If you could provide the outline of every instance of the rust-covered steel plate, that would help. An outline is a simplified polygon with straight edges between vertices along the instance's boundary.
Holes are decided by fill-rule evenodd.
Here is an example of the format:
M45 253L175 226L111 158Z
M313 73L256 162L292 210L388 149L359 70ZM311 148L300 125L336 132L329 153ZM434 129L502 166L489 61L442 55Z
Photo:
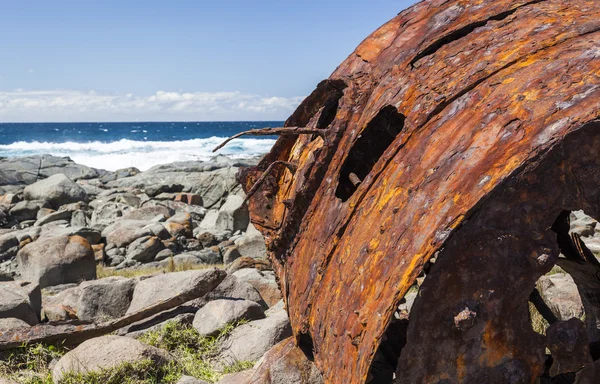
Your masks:
M249 201L252 222L265 235L268 251L279 279L298 346L313 356L327 383L364 383L383 335L398 304L430 258L452 238L468 236L464 224L476 210L521 173L535 166L570 134L600 118L600 2L593 0L508 1L504 0L428 0L407 9L368 37L343 64L308 97L288 120L285 126L323 129L323 135L283 136L258 166L243 170L239 177L247 192L274 161L292 163L294 167L275 167ZM491 341L489 328L481 333L487 356L477 364L492 366L515 352ZM455 372L447 379L462 378L470 376ZM443 382L443 375L427 381ZM451 362L460 368L465 360Z

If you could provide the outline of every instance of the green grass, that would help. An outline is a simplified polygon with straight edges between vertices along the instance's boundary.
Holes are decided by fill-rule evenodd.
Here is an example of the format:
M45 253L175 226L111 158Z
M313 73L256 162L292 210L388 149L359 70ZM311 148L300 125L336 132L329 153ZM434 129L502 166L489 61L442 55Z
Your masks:
M249 362L237 362L231 366L227 366L220 369L215 361L221 341L229 335L234 328L246 321L241 321L236 323L226 325L217 336L200 336L193 327L174 322L170 322L158 330L146 333L139 340L145 343L169 351L175 358L176 363L171 370L177 378L185 374L210 382L217 382L224 373L239 372L241 367L252 367L253 363Z
M551 269L552 270L545 275L548 276L549 276L557 274L566 274L566 273L562 268L557 265L556 265Z
M57 359L63 356L67 351L66 349L53 346L47 346L40 344L24 346L0 354L0 377L12 379L20 383L29 384L51 384L52 382L49 366L53 359Z
M246 361L239 361L229 366L227 366L223 369L223 373L225 374L236 373L247 370L253 367L254 366L254 362Z
M59 384L133 384L176 383L184 374L210 382L217 382L224 374L238 372L251 368L254 362L241 361L224 367L217 362L220 343L229 335L234 328L246 321L242 321L224 326L216 337L202 337L193 327L175 322L168 322L161 328L146 333L138 339L147 344L169 351L173 359L165 365L161 366L150 361L141 361L134 363L124 363L116 367L88 373L67 373ZM49 367L51 360L59 358L66 353L67 349L50 346L34 345L19 348L0 355L0 377L9 378L24 384L53 384Z
M221 264L195 264L187 262L183 262L179 263L175 262L173 258L169 258L169 263L163 267L152 267L129 269L116 270L116 269L99 264L96 269L97 279L115 276L119 276L128 278L153 275L157 274L193 270L199 270L213 268L215 267L223 269L225 265Z
M64 375L59 384L150 384L169 383L176 382L168 369L168 366L159 366L151 360L144 360L134 363L124 363L116 367L83 374L71 373Z
M546 335L546 331L549 326L549 324L539 312L531 302L529 302L529 308L531 323L533 330L538 333L542 335Z

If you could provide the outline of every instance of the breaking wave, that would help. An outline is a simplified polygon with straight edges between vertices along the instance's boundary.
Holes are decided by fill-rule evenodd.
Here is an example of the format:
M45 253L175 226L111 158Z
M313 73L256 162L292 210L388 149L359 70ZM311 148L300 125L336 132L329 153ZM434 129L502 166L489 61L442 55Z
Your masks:
M204 161L216 156L211 150L227 138L214 136L209 138L174 141L141 141L125 139L112 142L39 142L35 141L31 142L20 141L0 146L0 156L4 157L25 156L48 154L59 156L67 156L77 163L96 168L114 171L121 168L130 167L135 167L141 170L146 170L153 166L178 161L200 160ZM235 139L217 153L237 159L253 157L267 153L276 141L272 139Z

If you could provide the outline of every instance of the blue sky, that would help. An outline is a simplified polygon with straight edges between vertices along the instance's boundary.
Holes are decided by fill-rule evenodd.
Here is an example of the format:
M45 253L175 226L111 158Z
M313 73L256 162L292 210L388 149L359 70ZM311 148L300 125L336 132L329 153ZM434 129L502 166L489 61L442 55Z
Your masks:
M240 1L236 0L122 1L0 1L0 121L227 120L284 119L298 102L335 69L367 35L413 2L382 0L375 2L351 0L313 1Z

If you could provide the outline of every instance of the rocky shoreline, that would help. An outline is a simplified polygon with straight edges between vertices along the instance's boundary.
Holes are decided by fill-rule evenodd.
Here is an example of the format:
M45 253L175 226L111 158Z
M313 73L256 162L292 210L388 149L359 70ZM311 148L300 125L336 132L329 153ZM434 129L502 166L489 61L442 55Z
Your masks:
M67 158L38 156L23 158L0 159L0 383L119 383L125 381L133 383L222 383L321 384L323 380L316 366L295 348L290 325L275 275L267 258L264 240L250 222L244 194L236 179L238 168L255 164L259 159L233 160L219 155L210 161L167 164L142 172L132 168L109 172L76 164ZM559 319L584 318L584 308L573 279L558 267L538 281L537 289ZM78 331L66 332L62 340L75 342L58 346L60 353L37 344L21 347L13 342L11 351L3 347L14 339L25 340L77 327L94 331L96 336L79 340ZM600 253L600 224L582 212L573 212L570 231L579 234L593 253ZM407 320L418 290L416 285L400 304L397 317ZM540 333L548 327L533 309L532 326ZM30 351L45 351L42 359Z
M54 383L63 382L64 375L81 375L95 370L106 371L120 365L150 359L159 365L174 360L170 351L154 347L135 339L174 323L192 330L201 338L217 337L219 342L209 360L215 367L216 376L191 378L182 370L181 384L206 382L239 383L263 375L260 369L251 367L278 343L289 344L291 329L275 277L267 260L264 239L250 223L243 192L235 177L239 168L257 163L258 159L234 160L221 156L206 162L183 162L154 167L144 172L131 168L110 172L79 165L69 159L50 156L0 159L0 336L7 332L35 332L46 324L99 324L126 317L188 292L204 289L207 294L119 329L113 335L91 338L50 363ZM300 368L275 374L266 382L287 383L294 374L312 378L310 383L320 382L320 376L312 364L305 360ZM39 372L9 373L11 382L50 382ZM229 374L231 366L251 369ZM225 337L221 330L231 327Z

